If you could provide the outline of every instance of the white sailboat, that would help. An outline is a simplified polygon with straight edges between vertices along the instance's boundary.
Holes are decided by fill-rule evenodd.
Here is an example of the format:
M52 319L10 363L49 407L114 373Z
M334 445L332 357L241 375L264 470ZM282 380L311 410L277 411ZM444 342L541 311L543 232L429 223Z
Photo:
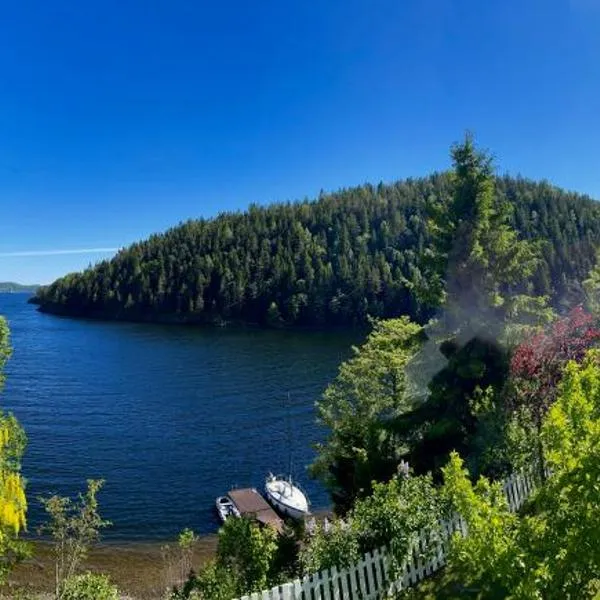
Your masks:
M267 478L265 485L265 493L268 501L281 513L295 519L300 519L310 514L309 503L307 496L298 486L293 483L291 477L277 476L270 474Z
M282 514L295 519L301 519L310 514L310 503L306 494L292 481L292 459L291 436L291 424L289 412L289 393L288 395L288 413L287 417L288 423L289 468L288 476L276 476L271 473L266 479L265 486L265 494L268 501Z

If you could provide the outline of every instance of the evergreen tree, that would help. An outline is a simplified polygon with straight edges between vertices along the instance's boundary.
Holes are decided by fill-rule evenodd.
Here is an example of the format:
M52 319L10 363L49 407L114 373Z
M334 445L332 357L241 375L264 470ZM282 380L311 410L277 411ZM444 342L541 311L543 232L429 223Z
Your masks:
M454 145L451 150L453 165L450 181L452 193L449 198L438 198L430 203L430 227L433 243L431 252L426 254L430 267L425 276L433 283L434 298L442 305L445 324L448 332L460 331L462 338L467 340L485 330L487 336L496 337L519 293L529 291L523 284L528 282L538 263L537 248L530 242L520 238L510 222L511 206L503 196L496 194L492 160L489 154L476 148L472 136L468 133L463 143Z

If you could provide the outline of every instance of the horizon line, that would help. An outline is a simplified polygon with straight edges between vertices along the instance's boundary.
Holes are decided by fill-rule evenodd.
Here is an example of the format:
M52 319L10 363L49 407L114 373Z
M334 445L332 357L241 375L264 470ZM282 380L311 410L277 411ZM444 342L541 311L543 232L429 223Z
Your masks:
M88 254L103 253L114 253L120 250L120 248L98 247L100 248L61 249L43 250L30 250L20 251L0 252L0 258L23 257L36 257L66 255Z

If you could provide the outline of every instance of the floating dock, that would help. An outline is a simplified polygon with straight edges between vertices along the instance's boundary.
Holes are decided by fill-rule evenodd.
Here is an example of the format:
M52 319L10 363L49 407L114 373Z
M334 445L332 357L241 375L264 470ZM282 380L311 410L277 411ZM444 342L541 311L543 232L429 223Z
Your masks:
M275 512L258 492L255 488L243 488L229 491L228 495L239 511L241 516L253 519L264 525L272 526L278 533L282 533L283 529L283 521Z

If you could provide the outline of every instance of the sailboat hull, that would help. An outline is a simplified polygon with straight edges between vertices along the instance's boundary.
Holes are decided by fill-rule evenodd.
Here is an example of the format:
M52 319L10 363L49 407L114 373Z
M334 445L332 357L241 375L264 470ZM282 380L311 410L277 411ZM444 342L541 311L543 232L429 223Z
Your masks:
M301 490L288 481L282 479L272 478L267 480L265 487L265 493L268 501L282 514L295 519L301 519L310 514L308 500Z

